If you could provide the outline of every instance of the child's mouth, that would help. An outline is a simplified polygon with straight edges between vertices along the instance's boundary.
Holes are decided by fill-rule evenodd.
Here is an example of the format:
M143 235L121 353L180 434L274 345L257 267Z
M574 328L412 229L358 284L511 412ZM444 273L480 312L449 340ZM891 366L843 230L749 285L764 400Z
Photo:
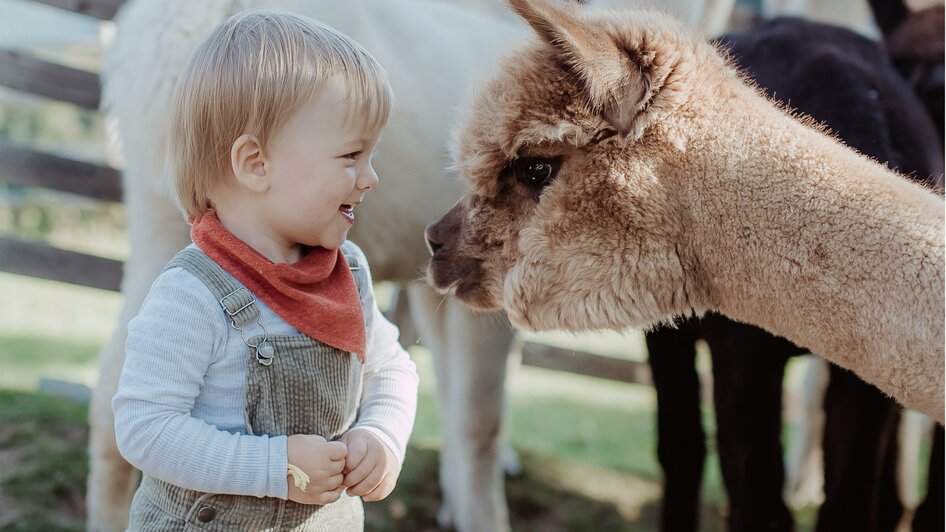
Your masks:
M354 224L355 218L352 205L344 204L339 207L339 210L343 216L349 223Z

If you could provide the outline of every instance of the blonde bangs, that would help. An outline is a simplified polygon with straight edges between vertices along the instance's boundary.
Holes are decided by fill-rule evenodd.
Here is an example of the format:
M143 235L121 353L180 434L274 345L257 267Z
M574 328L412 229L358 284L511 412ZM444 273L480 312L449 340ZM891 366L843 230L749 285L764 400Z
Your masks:
M339 74L349 94L349 120L360 129L367 132L377 131L383 128L389 119L391 107L393 103L393 92L391 88L385 71L369 54L362 49L361 53L355 53L354 64L344 66Z

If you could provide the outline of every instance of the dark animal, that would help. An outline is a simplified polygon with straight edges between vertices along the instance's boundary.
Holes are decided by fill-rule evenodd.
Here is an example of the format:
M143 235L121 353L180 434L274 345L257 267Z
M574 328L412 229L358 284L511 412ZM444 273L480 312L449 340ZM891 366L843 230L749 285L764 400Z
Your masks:
M909 81L915 92L926 108L938 132L941 151L944 144L944 87L944 62L946 11L941 3L913 13L903 0L870 0L870 5L881 30L887 55L905 79ZM927 496L917 509L912 523L914 531L940 531L946 529L943 502L946 498L944 475L944 428L938 425L934 431L928 474ZM943 188L942 174L936 185L939 189Z
M887 55L894 65L909 82L920 100L925 106L937 129L941 143L943 142L944 128L944 49L946 45L944 38L945 13L943 4L933 6L914 12L901 0L870 0L870 5L882 34Z
M712 353L718 450L724 482L729 498L729 529L735 531L790 531L795 523L782 498L784 476L780 438L782 381L786 360L807 350L752 326L737 323L716 314L680 322L677 328L661 328L648 333L647 340L658 403L658 457L666 475L661 528L666 531L691 531L697 528L697 511L706 442L700 418L698 380L694 365L694 342L703 337ZM875 43L845 29L796 19L777 19L754 29L720 38L741 68L771 96L828 125L846 144L920 181L942 173L942 154L933 123L911 87ZM897 425L901 408L877 389L844 370L833 366L825 402L825 502L818 514L818 530L893 531L904 510L896 492ZM931 482L941 488L931 487L929 501L936 497L939 527L942 531L942 427L937 434L939 467L931 472Z

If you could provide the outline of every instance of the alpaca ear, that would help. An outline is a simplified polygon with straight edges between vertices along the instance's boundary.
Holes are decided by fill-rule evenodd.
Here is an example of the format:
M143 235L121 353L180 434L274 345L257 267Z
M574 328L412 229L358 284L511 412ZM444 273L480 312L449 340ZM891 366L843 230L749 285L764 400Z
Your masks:
M605 33L597 32L582 20L576 3L563 4L555 0L509 0L510 7L525 20L544 40L558 51L562 59L585 83L591 103L618 132L626 136L649 94L651 80L649 66L654 54L644 55L626 50Z

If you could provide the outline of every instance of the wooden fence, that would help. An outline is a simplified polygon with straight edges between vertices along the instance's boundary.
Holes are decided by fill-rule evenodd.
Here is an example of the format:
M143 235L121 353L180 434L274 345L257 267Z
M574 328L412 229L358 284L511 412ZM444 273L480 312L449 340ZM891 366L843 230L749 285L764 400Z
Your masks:
M122 202L121 173L112 167L74 160L57 155L23 148L0 142L0 180L8 185L48 189L75 194L106 202ZM0 234L0 271L59 281L106 290L119 291L122 273L122 262L54 247L45 244ZM43 60L25 53L0 50L0 86L67 103L86 109L97 110L100 102L100 85L97 73L77 69ZM533 366L631 383L651 384L648 365L639 362L568 350L528 341L523 350L523 363ZM111 20L125 0L33 0L38 2L103 20Z

